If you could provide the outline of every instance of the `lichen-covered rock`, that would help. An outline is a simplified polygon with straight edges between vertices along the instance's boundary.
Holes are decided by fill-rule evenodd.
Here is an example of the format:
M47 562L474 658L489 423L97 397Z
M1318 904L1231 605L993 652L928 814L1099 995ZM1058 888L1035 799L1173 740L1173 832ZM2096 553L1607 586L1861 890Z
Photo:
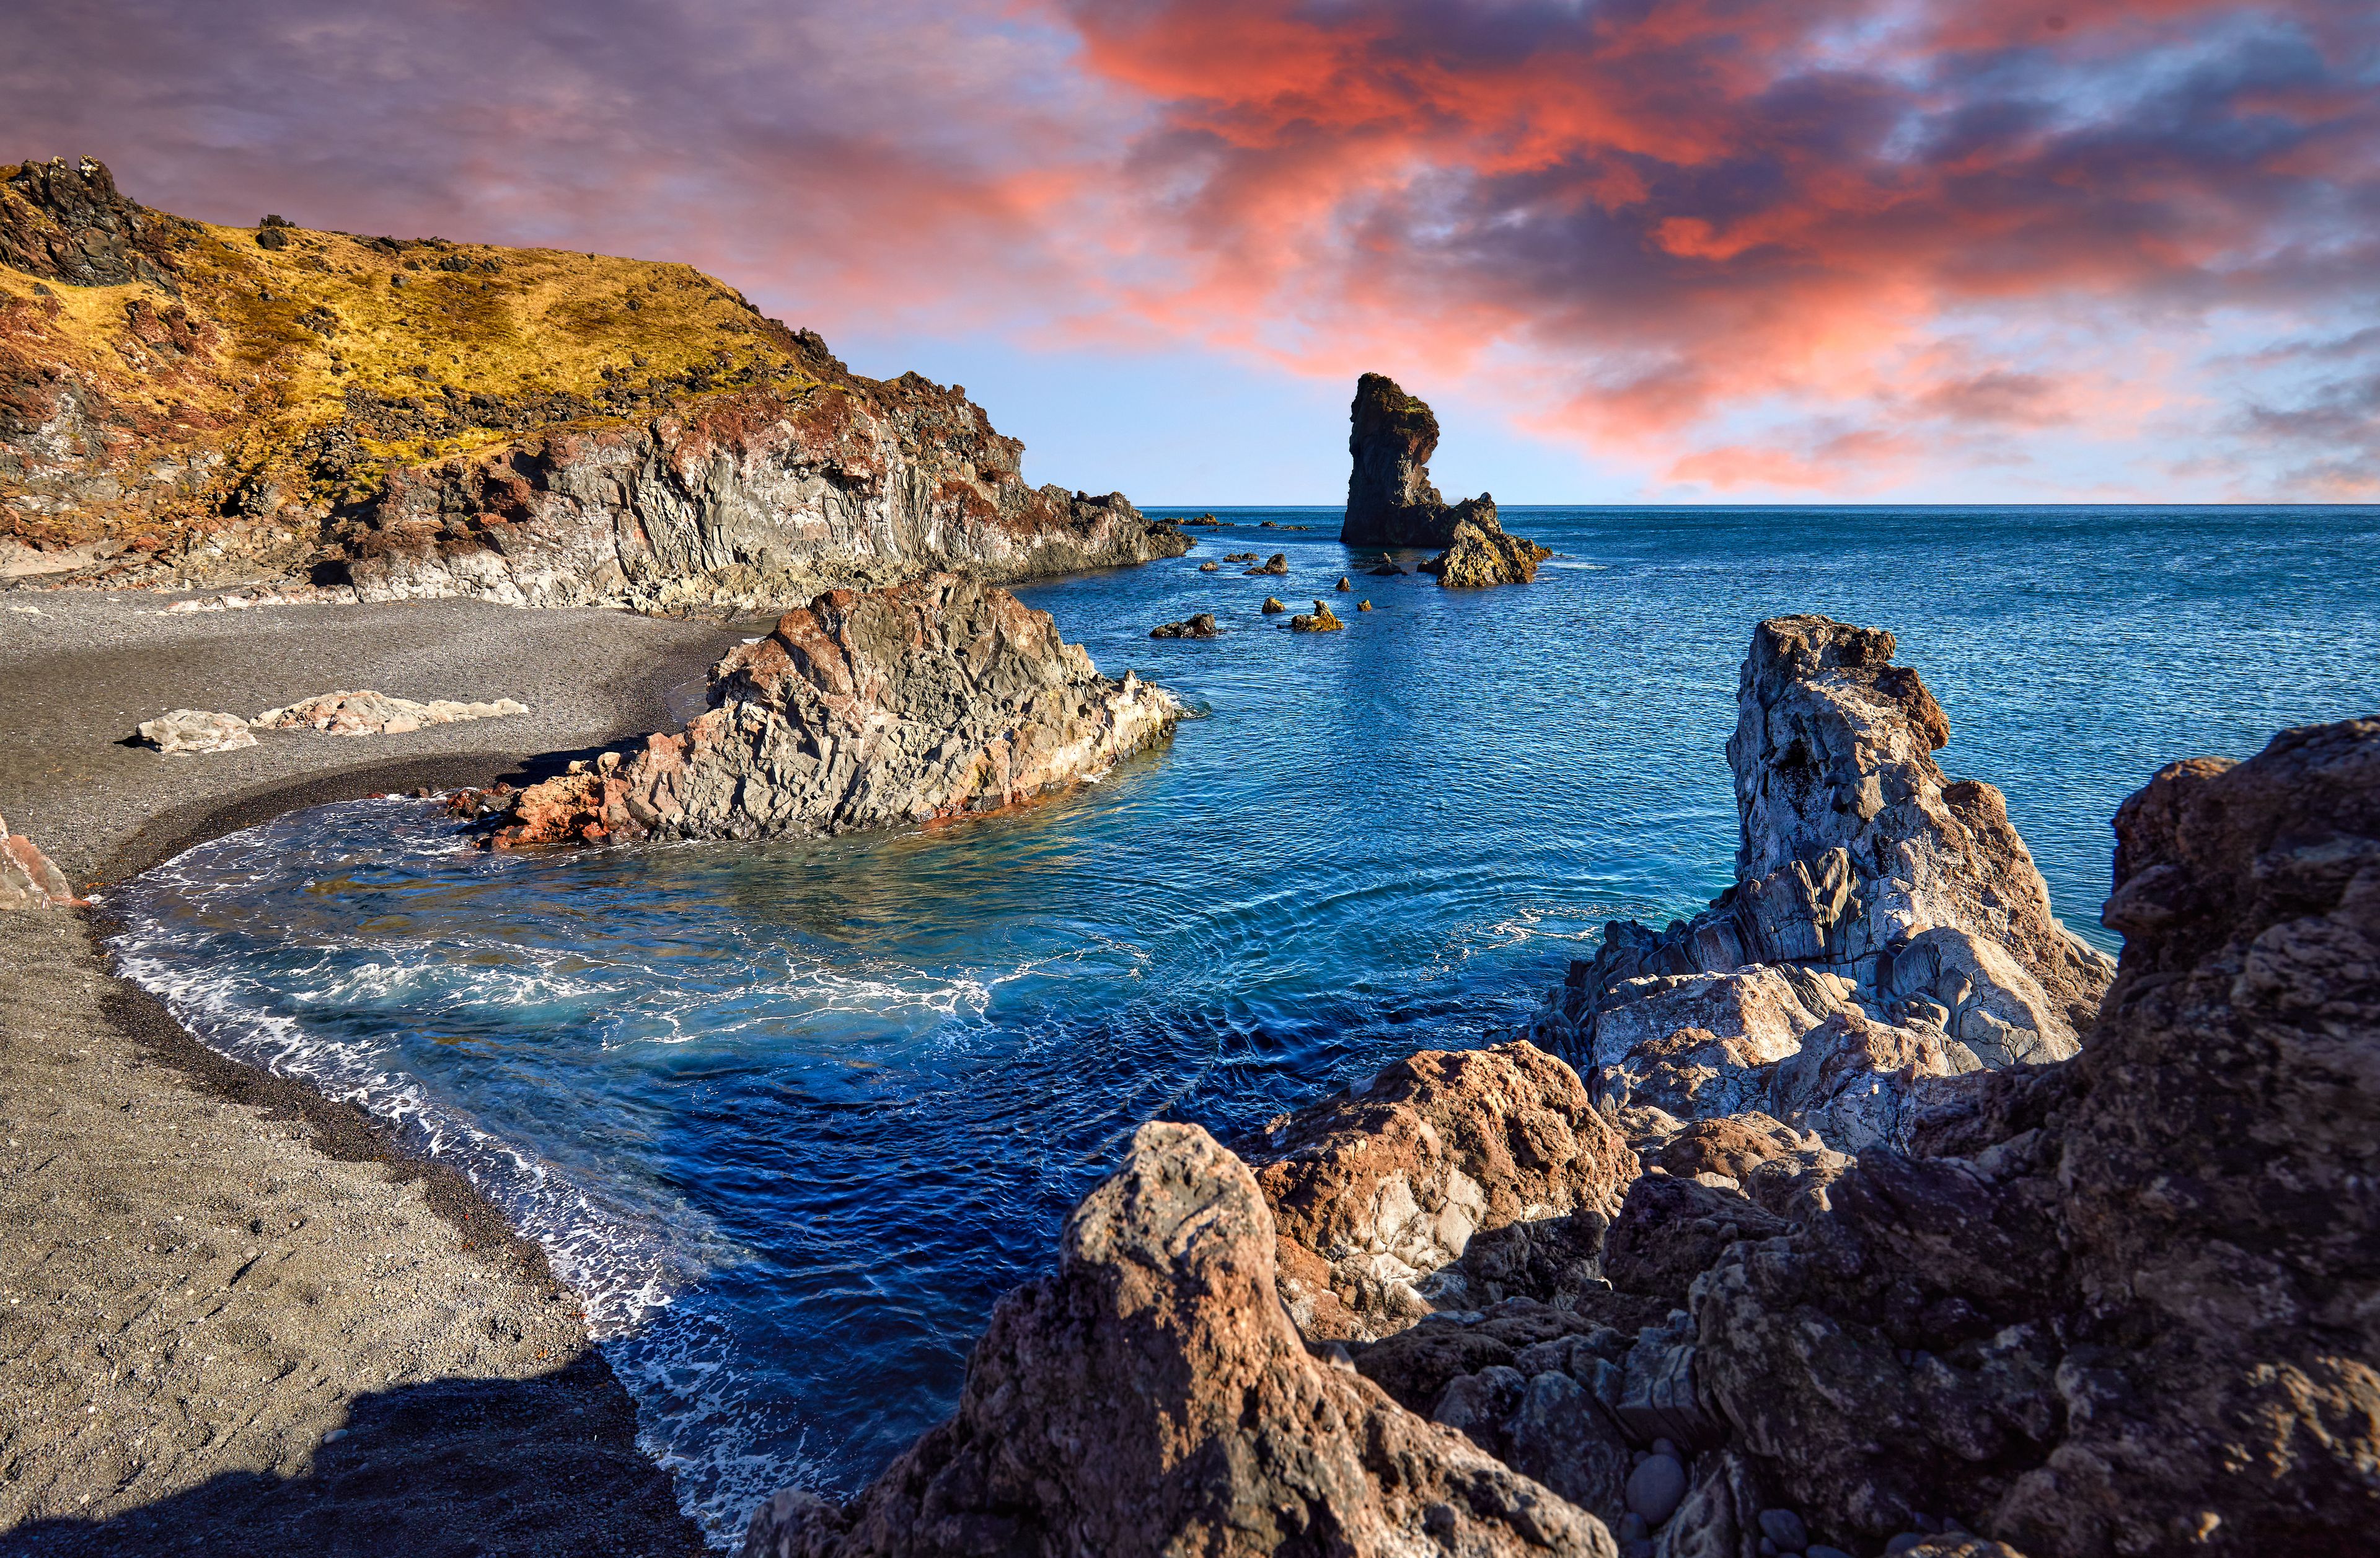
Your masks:
M370 690L338 690L263 712L249 724L256 729L311 729L340 736L405 734L428 726L527 713L528 706L511 699L470 702L444 700L419 702Z
M1881 1540L1924 1509L2043 1558L2175 1552L2216 1553L2360 1552L2380 1515L2380 720L2288 731L2246 764L2203 760L2168 767L2119 812L2115 888L2105 919L2128 936L2120 972L2087 1048L2063 1065L1975 1077L1916 1138L1928 1158L1872 1150L1830 1186L1830 1206L1786 1240L1731 1248L1693 1288L1700 1380L1737 1438L1803 1509Z
M190 755L238 749L258 745L248 720L234 713L177 708L158 718L141 723L136 729L140 739L165 755Z
M66 908L79 904L66 876L28 836L9 834L5 818L0 818L0 911Z
M1470 1308L1504 1297L1491 1269L1565 1268L1533 1280L1592 1281L1595 1253L1637 1162L1598 1114L1572 1068L1524 1041L1476 1052L1425 1052L1386 1067L1366 1085L1273 1122L1248 1152L1281 1226L1281 1297L1301 1330L1314 1340L1367 1340L1402 1329L1439 1308Z
M1503 530L1491 498L1485 495L1475 501L1479 507L1454 525L1445 552L1422 565L1420 571L1437 576L1439 585L1450 588L1475 588L1532 582L1540 562L1551 555L1550 549Z
M942 575L868 593L832 591L784 615L771 635L731 651L712 671L711 709L677 734L650 735L625 759L546 781L504 797L497 846L661 838L765 838L930 822L1011 806L1091 777L1170 732L1181 713L1177 700L1128 673L1120 682L1100 676L1082 648L1063 643L1050 615L1026 607L1006 590L959 576ZM467 791L455 804L468 815L485 814L489 797Z
M1688 1118L1760 1110L1800 1128L1819 1128L1833 1147L1907 1142L1906 1132L1933 1098L1927 1079L2070 1057L2091 1025L2113 964L2057 922L2040 875L1990 785L1948 780L1931 755L1949 739L1948 722L1914 671L1892 665L1893 636L1811 615L1762 622L1742 669L1737 727L1728 745L1741 825L1735 885L1694 919L1661 931L1615 922L1595 958L1575 962L1536 1030L1543 1042L1580 1057L1593 1087L1622 1108L1636 1100ZM1810 1036L1826 1025L1821 1054L1795 1062Z
M1602 1523L1482 1452L1458 1432L1416 1418L1356 1372L1316 1358L1289 1322L1275 1295L1273 1218L1246 1167L1195 1126L1148 1125L1136 1132L1126 1165L1086 1198L1064 1227L1058 1273L1003 1297L972 1357L958 1408L846 1506L786 1493L756 1512L743 1550L747 1558L958 1558L993 1552L1048 1558L1145 1558L1192 1553L1227 1558L1312 1552L1383 1558L1431 1552L1615 1558L1616 1547Z

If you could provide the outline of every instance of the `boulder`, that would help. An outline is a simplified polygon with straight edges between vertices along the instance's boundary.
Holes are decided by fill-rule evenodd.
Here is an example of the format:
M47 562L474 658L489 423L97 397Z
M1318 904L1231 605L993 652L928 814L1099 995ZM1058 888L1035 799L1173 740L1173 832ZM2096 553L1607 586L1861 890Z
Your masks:
M443 700L419 702L370 690L356 691L337 690L261 713L250 724L259 729L312 729L341 737L409 733L427 726L528 713L528 706L511 699L469 702Z
M799 836L946 819L1014 805L1091 777L1171 732L1182 711L1176 699L1127 673L1120 681L1101 676L1084 650L1061 640L1052 619L997 587L947 573L872 592L832 591L783 616L771 635L730 651L712 671L710 711L676 734L655 734L610 770L558 776L506 797L493 846L634 840ZM453 804L466 815L483 815L487 797L466 791Z
M917 1442L860 1495L840 1508L802 1493L780 1494L754 1515L743 1550L747 1558L955 1557L990 1552L1124 1558L1194 1553L1229 1558L1310 1552L1374 1558L1427 1552L1617 1556L1603 1523L1481 1451L1458 1431L1416 1418L1356 1372L1310 1354L1275 1297L1275 1222L1248 1169L1196 1126L1156 1124L1140 1127L1124 1167L1087 1196L1064 1226L1057 1273L1004 1296L973 1353L956 1413Z
M2108 924L2127 935L2120 970L2087 1046L2065 1063L1975 1075L1912 1133L1915 1156L1874 1148L1831 1185L1828 1206L1786 1239L1730 1248L1692 1287L1699 1380L1741 1447L1821 1527L1884 1538L1915 1529L1921 1509L2041 1558L2188 1551L2211 1554L2362 1551L2380 1513L2380 720L2286 731L2245 764L2204 759L2170 766L2121 808Z
M1272 1122L1246 1151L1280 1225L1281 1299L1303 1333L1316 1341L1369 1340L1403 1329L1439 1308L1467 1308L1505 1297L1483 1272L1457 1267L1477 1238L1520 1224L1560 1248L1566 1287L1594 1280L1593 1254L1637 1166L1633 1154L1596 1111L1573 1071L1530 1044L1519 1042L1467 1053L1425 1052L1388 1066L1364 1086ZM1525 1272L1527 1251L1498 1252Z
M187 755L232 750L258 745L248 720L237 714L186 709L178 709L138 725L139 738L165 755Z
M1371 612L1374 608L1369 601L1366 599L1359 602L1356 610L1360 612Z
M1347 577L1342 576L1338 580L1335 588L1338 592L1349 592L1353 588Z
M1292 618L1290 626L1293 630L1302 632L1318 632L1341 630L1344 627L1343 621L1336 616L1325 602L1318 599L1314 603L1315 610L1312 615L1300 614Z
M81 902L74 895L67 877L28 836L8 833L5 818L0 818L0 911L72 907Z
M1276 553L1260 566L1243 570L1245 576L1284 576L1289 572L1285 554Z
M1484 495L1475 502L1481 506L1454 526L1445 552L1420 566L1421 572L1435 575L1442 587L1473 588L1532 582L1540 561L1551 555L1550 549L1502 530L1491 499Z
M1749 1199L1735 1180L1713 1174L1689 1178L1650 1172L1634 1180L1606 1237L1602 1253L1602 1272L1616 1288L1683 1306L1693 1280L1714 1263L1724 1250L1740 1240L1776 1237L1788 1232L1788 1222Z
M1262 615L1280 615L1285 613L1288 608L1275 597L1268 596L1260 608Z
M1213 613L1198 613L1184 621L1161 625L1151 630L1149 637L1153 639L1210 639L1220 636L1220 627Z
M1208 560L1201 562L1198 566L1198 571L1208 573L1220 572L1220 566L1216 561Z

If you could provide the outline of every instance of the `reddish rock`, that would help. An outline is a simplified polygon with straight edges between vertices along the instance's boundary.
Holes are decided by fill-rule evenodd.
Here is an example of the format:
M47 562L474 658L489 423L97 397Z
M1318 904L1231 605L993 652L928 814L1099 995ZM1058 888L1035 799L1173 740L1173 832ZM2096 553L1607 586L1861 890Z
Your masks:
M64 874L27 835L8 834L5 819L0 819L0 910L69 908L80 903Z

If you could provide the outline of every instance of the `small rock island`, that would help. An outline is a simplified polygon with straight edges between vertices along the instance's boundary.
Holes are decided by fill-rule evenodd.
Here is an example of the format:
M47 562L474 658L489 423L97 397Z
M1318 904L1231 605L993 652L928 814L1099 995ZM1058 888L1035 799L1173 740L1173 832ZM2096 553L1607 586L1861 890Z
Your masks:
M1359 379L1351 412L1349 494L1340 540L1347 545L1441 549L1441 555L1422 566L1446 587L1463 588L1531 581L1549 549L1503 531L1492 495L1484 493L1449 506L1430 480L1427 463L1436 449L1440 432L1431 408L1382 374L1366 373Z

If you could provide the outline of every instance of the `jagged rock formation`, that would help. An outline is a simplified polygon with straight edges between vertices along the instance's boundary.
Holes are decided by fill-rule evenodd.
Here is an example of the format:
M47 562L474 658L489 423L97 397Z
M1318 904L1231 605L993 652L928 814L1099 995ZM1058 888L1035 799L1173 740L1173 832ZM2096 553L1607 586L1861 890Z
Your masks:
M79 904L66 877L28 835L9 834L5 818L0 818L0 911L65 908Z
M711 673L710 711L675 735L653 734L627 755L609 751L594 765L500 797L467 791L454 804L468 814L501 814L498 846L662 838L762 838L928 822L1010 806L1092 776L1169 733L1182 712L1174 698L1127 675L1119 682L1101 676L1081 647L1063 643L1049 614L1028 609L1005 590L960 576L940 575L865 594L832 591L784 615L770 636L730 651Z
M1201 1553L1219 1558L1306 1552L1379 1558L1420 1553L1613 1555L1615 1544L1602 1524L1447 1430L1413 1417L1362 1376L1313 1357L1274 1297L1275 1222L1247 1168L1195 1126L1144 1125L1123 1168L1087 1196L1064 1226L1057 1274L1007 1295L973 1353L958 1409L844 1508L798 1493L781 1494L755 1515L744 1549L747 1558L955 1557L993 1552L1055 1558Z
M779 607L826 588L879 583L941 568L1004 580L1181 554L1188 542L1173 525L1146 521L1127 502L1023 485L1017 441L1001 437L958 387L854 376L816 335L762 318L735 290L683 266L423 239L370 238L291 227L223 228L160 214L121 197L103 165L90 161L0 166L0 577L195 585L269 573L355 588L367 599L461 593L529 604L622 603L652 609Z
M1475 588L1533 581L1539 562L1551 555L1550 550L1523 537L1511 535L1501 529L1491 499L1484 495L1475 501L1480 510L1455 522L1444 554L1421 565L1420 571L1436 576L1441 587Z
M1326 602L1318 599L1314 602L1315 611L1311 614L1299 614L1292 617L1290 627L1294 632L1323 632L1342 630L1344 627L1343 621L1336 616Z
M2063 1065L1989 1077L1918 1135L1925 1157L1870 1152L1830 1187L1831 1209L1788 1239L1732 1247L1694 1288L1699 1380L1743 1449L1804 1505L1870 1534L1892 1530L1912 1506L1950 1513L2039 1558L2101 1558L2113 1552L2346 1553L2368 1549L2380 1500L2380 720L2287 731L2246 764L2203 759L2168 767L2121 809L2109 924L2127 934L2121 969L2086 1049Z
M1503 531L1492 495L1485 494L1448 506L1429 479L1427 465L1440 433L1430 408L1383 375L1366 373L1359 380L1351 412L1351 480L1341 539L1345 544L1440 549L1443 554L1422 566L1451 588L1530 581L1548 549Z
M1201 612L1179 622L1163 624L1151 630L1149 636L1153 639L1211 639L1220 636L1220 627L1213 613Z
M1593 1253L1636 1167L1634 1156L1596 1111L1572 1069L1524 1041L1474 1053L1425 1052L1388 1066L1364 1086L1270 1123L1249 1152L1281 1230L1281 1299L1303 1333L1316 1341L1372 1339L1410 1326L1439 1308L1468 1308L1593 1278Z
M1948 721L1914 671L1892 665L1893 636L1811 615L1762 622L1742 671L1739 722L1728 748L1741 821L1736 884L1696 918L1661 931L1615 922L1595 959L1575 962L1537 1030L1543 1041L1578 1058L1599 1099L1633 1117L1631 1135L1674 1129L1676 1121L1758 1111L1853 1151L1879 1142L1900 1144L1942 1077L2071 1056L2089 1029L2113 965L2055 919L2044 883L1991 785L1948 780L1931 755L1949 741Z

